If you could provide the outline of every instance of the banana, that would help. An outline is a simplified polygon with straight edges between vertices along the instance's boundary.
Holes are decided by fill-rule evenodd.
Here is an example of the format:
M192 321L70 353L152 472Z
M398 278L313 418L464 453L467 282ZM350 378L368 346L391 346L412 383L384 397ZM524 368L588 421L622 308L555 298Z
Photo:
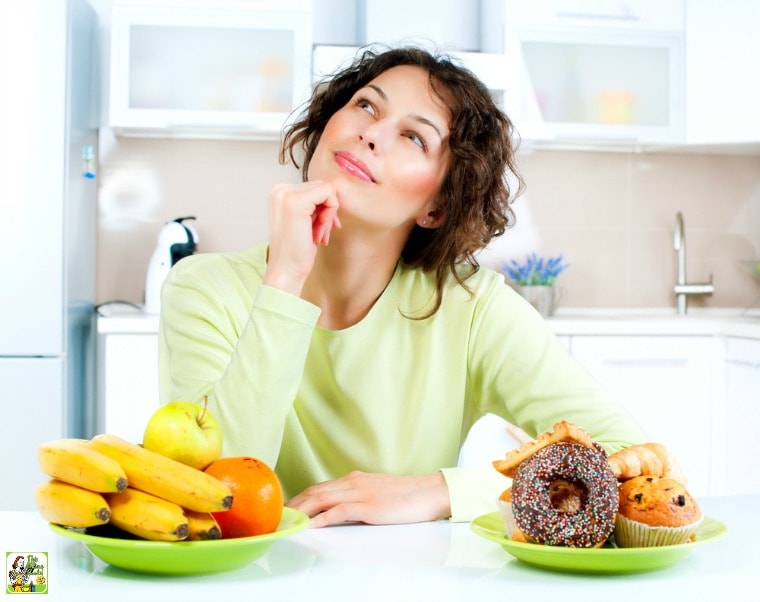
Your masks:
M187 540L205 540L220 539L222 535L221 530L218 523L212 514L207 512L200 512L184 509L185 515L188 521L189 532Z
M231 509L233 499L229 487L214 477L204 472L111 434L100 434L90 439L90 446L117 461L125 471L131 487L141 490L175 503L184 508L201 512L219 512Z
M42 444L38 448L38 461L41 469L47 476L97 492L116 492L121 491L127 487L128 481L126 474L117 461L91 448L88 441L84 439L65 438L53 440Z
M123 492L104 494L111 508L110 523L122 530L144 539L158 541L179 541L188 537L188 522L182 509L179 505L140 490L127 487Z
M107 523L111 515L109 504L102 494L68 483L53 479L38 485L35 489L35 501L40 514L49 522L65 526L80 528L91 527Z

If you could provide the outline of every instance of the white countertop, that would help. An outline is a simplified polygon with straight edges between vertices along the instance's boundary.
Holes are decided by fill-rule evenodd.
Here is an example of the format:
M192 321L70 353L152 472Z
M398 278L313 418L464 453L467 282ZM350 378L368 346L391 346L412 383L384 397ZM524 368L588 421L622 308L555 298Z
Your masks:
M588 335L638 335L735 336L760 339L760 309L729 308L691 309L686 316L677 315L675 308L562 308L548 320L549 325L557 335L573 336ZM119 304L104 307L98 319L98 334L155 334L158 330L159 315L150 315L133 306Z
M760 589L760 545L760 525L756 518L760 495L699 499L704 514L726 523L729 534L714 543L696 548L689 556L667 569L634 575L600 576L557 573L531 567L515 559L500 546L473 533L468 524L445 521L407 525L381 526L351 525L304 531L286 539L276 541L267 554L243 569L214 575L191 577L166 577L142 575L114 569L94 557L80 542L57 536L36 512L0 512L0 542L5 551L48 551L50 593L44 598L49 601L181 600L185 602L234 599L264 601L406 601L423 602L528 600L646 602L752 599Z
M643 335L654 336L658 335L705 336L735 336L760 339L760 309L732 308L692 309L685 315L678 315L674 308L561 308L548 321L555 333L559 335Z
M159 326L159 314L147 314L135 305L116 303L102 305L98 310L97 327L98 334L157 334Z

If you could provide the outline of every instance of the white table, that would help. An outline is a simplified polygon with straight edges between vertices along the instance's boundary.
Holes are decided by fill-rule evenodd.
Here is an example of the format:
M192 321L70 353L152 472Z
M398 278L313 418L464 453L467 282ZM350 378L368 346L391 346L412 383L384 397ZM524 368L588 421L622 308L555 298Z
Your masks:
M760 525L757 514L760 507L760 496L699 499L704 513L727 524L729 531L720 541L696 548L689 557L668 569L636 575L598 576L554 573L529 566L516 560L495 543L473 533L467 523L438 522L395 526L348 525L317 530L307 529L290 538L277 541L264 557L237 571L199 577L159 577L135 574L114 569L92 556L82 544L56 535L35 512L0 512L0 551L48 551L50 593L44 598L49 602L61 600L111 602L129 600L149 602L154 600L205 601L240 600L260 602L289 601L467 601L593 601L680 602L760 600Z

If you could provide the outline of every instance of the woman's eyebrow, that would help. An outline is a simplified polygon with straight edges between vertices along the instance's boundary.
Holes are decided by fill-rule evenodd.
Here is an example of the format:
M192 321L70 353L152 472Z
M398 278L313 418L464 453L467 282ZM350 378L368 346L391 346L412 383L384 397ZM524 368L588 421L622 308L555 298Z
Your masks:
M370 83L366 86L372 89L380 96L382 100L387 102L389 100L387 95L382 88L375 84Z
M416 121L432 128L438 135L442 141L444 137L439 127L433 122L424 116L417 114L411 114L410 117ZM375 84L370 83L366 86L373 89L384 102L388 102L389 98L382 88Z

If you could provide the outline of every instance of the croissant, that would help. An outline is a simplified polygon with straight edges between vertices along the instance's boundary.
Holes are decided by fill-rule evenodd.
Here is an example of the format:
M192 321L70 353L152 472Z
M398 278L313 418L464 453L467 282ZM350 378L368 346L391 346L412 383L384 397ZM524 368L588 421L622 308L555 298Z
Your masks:
M671 478L686 486L686 478L679 464L672 456L664 445L657 443L645 443L632 446L615 452L608 457L608 462L614 474L619 481L623 481L641 475Z

